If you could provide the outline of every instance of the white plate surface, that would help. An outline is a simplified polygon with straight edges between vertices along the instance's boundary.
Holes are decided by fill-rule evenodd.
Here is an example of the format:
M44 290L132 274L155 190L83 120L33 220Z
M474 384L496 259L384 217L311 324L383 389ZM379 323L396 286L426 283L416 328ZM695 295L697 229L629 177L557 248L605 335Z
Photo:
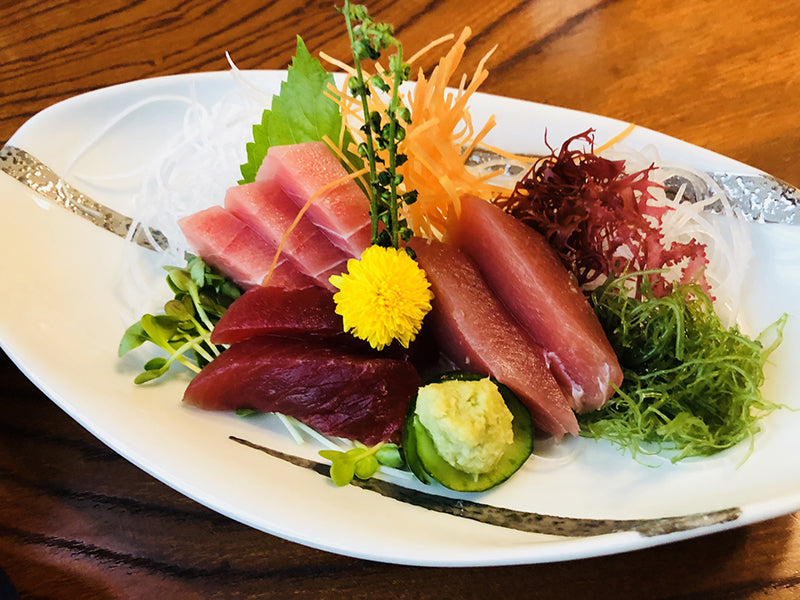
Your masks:
M319 475L230 441L230 434L313 460L319 447L309 443L298 447L272 417L243 420L230 415L204 412L183 406L180 400L189 375L179 373L155 385L137 387L131 382L146 355L139 353L121 360L115 356L119 338L132 319L124 265L132 254L146 265L152 255L42 199L22 184L3 174L0 178L0 249L5 257L0 342L12 359L49 397L106 444L160 480L210 508L266 532L307 545L352 556L404 564L463 566L545 562L628 551L746 524L800 510L800 411L781 410L765 420L752 456L739 467L745 448L735 448L714 458L648 468L604 443L573 439L563 451L572 457L567 461L531 461L510 482L473 500L531 512L577 518L636 519L667 517L734 508L742 510L735 521L652 537L630 532L578 538L526 533L426 510L353 487L339 489ZM187 97L210 109L236 88L229 73L210 73L145 80L92 92L50 107L27 122L8 143L30 152L95 200L128 213L143 173L136 168L158 156L168 140L182 130ZM752 224L755 257L747 267L746 320L755 332L786 312L790 314L785 340L768 365L765 393L772 400L800 409L800 402L793 390L800 364L800 227ZM598 116L493 96L477 95L472 105L476 123L492 112L499 120L490 142L514 151L542 152L545 129L552 145L593 126L599 143L619 133L627 124ZM626 141L635 149L654 144L662 156L707 169L755 171L732 160L640 127ZM247 72L258 87L275 93L285 72ZM229 172L219 183L219 190L236 183L237 172ZM165 286L151 292L160 303L168 299Z

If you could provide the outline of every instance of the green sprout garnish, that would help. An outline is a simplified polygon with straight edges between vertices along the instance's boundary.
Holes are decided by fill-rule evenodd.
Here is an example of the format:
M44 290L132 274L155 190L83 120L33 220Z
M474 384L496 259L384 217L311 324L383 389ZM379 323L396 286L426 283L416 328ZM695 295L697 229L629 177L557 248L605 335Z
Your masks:
M360 100L364 115L364 124L361 129L365 135L365 139L358 147L358 153L369 165L369 181L370 213L372 221L372 243L381 246L399 248L400 240L408 241L413 233L405 220L398 215L401 204L409 205L416 201L417 191L411 191L398 195L398 189L404 178L395 170L408 159L398 148L405 136L405 125L411 124L411 116L408 108L402 104L399 94L400 85L409 80L410 66L403 62L403 45L395 38L392 25L374 22L364 5L352 5L346 0L341 11L344 15L353 56L356 75L349 80L349 91ZM397 52L389 57L388 70L374 75L366 81L362 64L364 60L377 61L381 56L381 52L393 47ZM372 95L373 89L389 95L389 101L384 113L370 109L368 98ZM385 153L385 158L379 153Z
M157 315L146 314L126 330L120 342L118 355L122 356L137 347L147 342L153 343L167 353L168 357L157 357L147 361L142 372L133 380L137 384L142 384L158 378L165 374L173 364L177 362L196 372L220 354L223 349L209 342L215 324L233 301L241 295L241 291L230 281L197 257L190 257L185 268L166 266L168 284L175 296L164 305L164 313Z
M380 443L370 448L357 442L355 447L347 451L323 450L319 452L320 456L331 461L330 476L333 482L338 486L346 486L356 477L362 480L368 479L375 475L380 465L398 468L402 467L404 463L397 445L392 443Z

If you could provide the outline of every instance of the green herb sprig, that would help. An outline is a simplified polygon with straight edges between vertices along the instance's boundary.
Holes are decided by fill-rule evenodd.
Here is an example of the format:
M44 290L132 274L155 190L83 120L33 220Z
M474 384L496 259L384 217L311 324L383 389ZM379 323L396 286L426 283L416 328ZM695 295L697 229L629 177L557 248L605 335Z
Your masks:
M643 277L634 297L628 293L628 282L647 273L633 273L626 277L609 280L592 293L590 300L622 367L624 378L618 393L600 410L580 416L581 436L606 439L634 455L672 451L672 463L689 457L708 456L752 438L759 430L759 419L780 407L762 397L760 388L765 379L763 370L766 360L781 342L786 314L754 339L750 339L735 327L725 328L714 310L711 299L698 284L675 285L670 294L658 298L653 292L649 277Z
M370 448L357 442L355 447L347 451L323 450L319 452L320 456L331 461L330 474L332 480L338 487L346 486L356 477L363 480L368 479L375 475L380 465L398 468L402 467L404 463L397 445L392 443L380 443Z
M118 353L120 357L147 342L153 343L167 353L168 357L157 357L147 361L142 372L133 380L137 384L142 384L158 378L165 374L174 363L178 362L196 372L221 353L222 348L210 343L210 336L215 324L233 301L241 295L241 289L197 257L190 257L185 268L167 266L167 283L175 296L164 305L164 313L158 315L146 314L126 330L120 342Z
M353 56L356 75L349 80L349 92L361 101L364 118L362 129L366 139L358 146L358 153L369 166L370 213L372 221L372 243L386 247L392 246L399 249L400 240L408 241L413 234L405 219L399 216L399 209L404 204L409 205L416 201L418 193L414 190L399 194L398 190L404 178L396 171L407 159L406 155L398 151L399 144L405 137L405 126L411 123L410 111L402 104L399 94L400 85L410 78L410 66L404 62L402 44L396 39L391 25L374 21L364 5L352 5L346 0L342 10L345 20ZM368 83L365 79L362 61L367 60L377 61L381 56L381 52L393 47L397 52L389 57L388 70L371 76ZM370 111L368 99L372 93L372 88L389 95L389 101L385 112ZM387 160L380 156L380 152L386 152Z

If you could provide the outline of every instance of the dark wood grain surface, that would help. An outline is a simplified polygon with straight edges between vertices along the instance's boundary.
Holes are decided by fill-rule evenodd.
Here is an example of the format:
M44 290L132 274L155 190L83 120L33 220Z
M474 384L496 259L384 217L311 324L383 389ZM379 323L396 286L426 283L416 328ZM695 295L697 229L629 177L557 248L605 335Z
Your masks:
M723 599L800 598L800 522L797 514L698 539L621 555L543 565L454 569L419 568L381 564L328 554L267 535L220 516L173 491L110 451L43 395L3 354L0 371L0 563L22 598L430 598L455 597ZM440 35L471 26L475 35L463 67L469 72L488 48L499 44L484 91L609 115L667 133L763 169L800 185L800 35L800 2L583 0L541 2L384 0L369 3L372 13L394 24L407 48L414 49ZM328 2L255 1L96 0L0 0L0 144L40 109L71 96L108 85L167 74L226 69L225 50L241 68L285 68L300 33L311 50L347 56L341 23Z

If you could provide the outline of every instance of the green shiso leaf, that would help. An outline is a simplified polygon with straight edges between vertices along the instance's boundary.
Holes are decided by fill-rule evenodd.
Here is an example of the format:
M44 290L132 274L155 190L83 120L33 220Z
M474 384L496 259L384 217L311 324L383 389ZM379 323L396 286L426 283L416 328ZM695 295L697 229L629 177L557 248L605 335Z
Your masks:
M701 287L695 284L675 285L670 295L656 298L646 276L634 297L627 292L624 278L607 282L591 295L590 300L620 361L624 379L618 393L600 410L580 416L581 435L597 439L604 438L635 456L670 451L672 463L691 457L708 456L752 438L759 430L759 420L780 406L765 399L759 390L764 380L764 365L769 355L780 343L786 316L782 317L756 339L750 339L735 327L725 328L714 310L711 300Z
M319 141L326 137L336 143L341 135L342 119L338 104L327 95L328 87L334 83L333 76L324 69L318 59L312 57L302 39L298 35L296 52L285 81L281 85L280 94L273 96L271 107L263 112L261 123L253 126L253 141L246 144L247 162L241 165L242 178L239 184L252 183L270 147L280 145ZM350 147L353 138L347 133L343 144L345 150ZM356 159L355 164L359 166L360 160L347 151L350 160Z

